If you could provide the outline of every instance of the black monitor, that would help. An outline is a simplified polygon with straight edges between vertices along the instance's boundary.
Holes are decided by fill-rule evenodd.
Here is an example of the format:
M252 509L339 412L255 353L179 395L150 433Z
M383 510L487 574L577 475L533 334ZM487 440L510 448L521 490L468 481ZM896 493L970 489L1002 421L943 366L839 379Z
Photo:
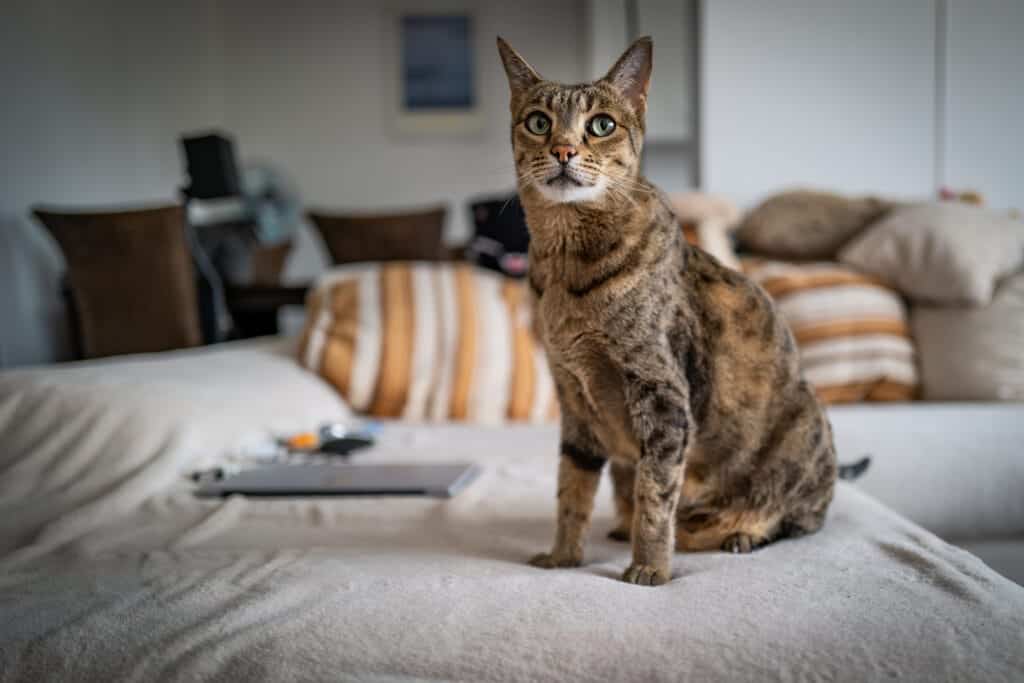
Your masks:
M184 137L181 141L185 152L186 168L190 184L184 190L184 194L191 199L212 199L237 196L241 194L240 180L233 140L219 133L193 137Z

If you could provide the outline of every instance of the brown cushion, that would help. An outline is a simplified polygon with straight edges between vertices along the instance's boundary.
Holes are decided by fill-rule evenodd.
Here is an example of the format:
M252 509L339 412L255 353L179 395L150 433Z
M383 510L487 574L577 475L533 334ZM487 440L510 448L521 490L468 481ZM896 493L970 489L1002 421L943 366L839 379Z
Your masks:
M448 253L442 243L442 234L446 212L444 207L420 212L395 214L353 214L343 215L309 212L308 216L320 233L334 264L342 264L355 262L403 260L410 261L441 261L447 259Z
M739 243L744 250L771 257L790 260L816 260L833 259L840 248L892 207L892 203L871 197L851 198L832 193L810 190L794 190L780 193L768 198L745 216L737 232Z
M129 353L154 352L199 345L201 338L193 265L185 242L183 209L177 206L150 209L100 213L73 213L37 210L33 213L55 238L67 262L67 275L75 305L82 353L87 358Z

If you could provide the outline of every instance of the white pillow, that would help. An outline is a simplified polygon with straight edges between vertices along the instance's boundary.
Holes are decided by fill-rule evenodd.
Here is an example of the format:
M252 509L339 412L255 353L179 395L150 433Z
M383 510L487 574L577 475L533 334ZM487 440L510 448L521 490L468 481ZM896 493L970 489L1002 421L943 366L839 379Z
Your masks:
M989 400L1024 401L1024 273L1018 273L1002 281L990 306L975 309L915 307L912 313L912 329L917 342L922 381L923 398L927 400Z
M996 281L1019 267L1024 259L1024 223L979 207L950 202L910 205L896 208L871 226L839 253L839 261L880 277L914 301L953 304L984 305L991 300Z
M351 420L351 414L338 394L324 381L295 362L295 340L262 339L177 351L122 357L0 372L0 494L0 555L27 540L48 548L131 512L149 498L173 488L192 467L251 442L254 437L313 428L326 421Z

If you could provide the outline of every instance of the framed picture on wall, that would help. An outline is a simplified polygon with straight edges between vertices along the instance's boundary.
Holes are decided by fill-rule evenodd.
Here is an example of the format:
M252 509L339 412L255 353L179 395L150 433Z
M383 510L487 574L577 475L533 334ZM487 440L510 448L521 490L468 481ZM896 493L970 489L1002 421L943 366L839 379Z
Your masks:
M469 11L456 9L429 10L411 9L393 11L387 22L389 40L385 41L397 76L391 98L392 116L396 130L403 133L458 135L480 131L482 121L479 107L477 49L473 17Z
M441 110L464 111L473 110L475 95L470 17L464 14L442 15L410 14L401 17L402 84L404 109L409 112L428 112Z

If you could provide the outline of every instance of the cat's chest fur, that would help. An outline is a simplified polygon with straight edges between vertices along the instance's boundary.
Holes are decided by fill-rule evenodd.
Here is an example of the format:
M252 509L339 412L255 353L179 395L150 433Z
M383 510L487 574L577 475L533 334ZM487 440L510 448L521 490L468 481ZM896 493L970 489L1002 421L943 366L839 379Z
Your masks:
M592 429L610 454L621 459L636 460L640 453L639 445L630 428L624 389L623 368L615 361L616 347L622 341L609 334L608 326L564 289L553 287L542 296L535 312L543 318L543 341L551 369L562 388L562 399L575 414L587 417Z
M662 201L651 195L634 211L582 212L564 207L528 211L528 222L531 227L530 282L536 298L535 315L563 409L584 421L610 457L632 461L639 459L641 448L633 429L626 389L627 366L647 354L672 314L672 287L670 273L677 265L673 254L680 235Z

